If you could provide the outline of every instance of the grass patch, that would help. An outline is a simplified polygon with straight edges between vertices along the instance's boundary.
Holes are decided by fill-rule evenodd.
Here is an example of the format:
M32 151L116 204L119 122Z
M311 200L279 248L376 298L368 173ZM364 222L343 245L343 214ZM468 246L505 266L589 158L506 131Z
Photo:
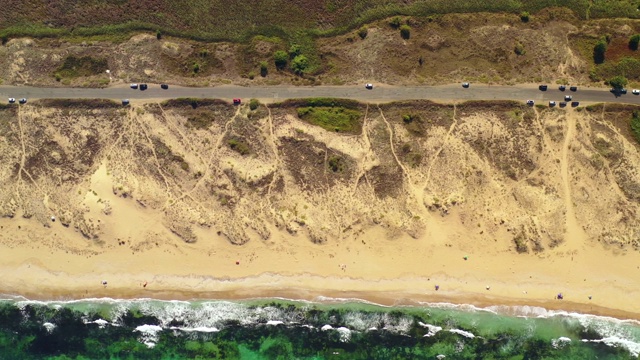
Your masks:
M627 78L633 80L640 80L640 59L632 57L622 57L619 61L615 62L606 62L602 64L597 66L595 71L599 79L608 79L615 76L623 74Z
M41 99L34 101L38 104L47 107L62 108L85 109L113 108L121 108L123 107L121 102L119 102L107 99Z
M299 118L311 124L321 127L326 130L331 131L349 133L355 133L360 131L360 120L362 115L358 110L343 108L345 107L324 107L326 106L314 107L310 106L308 107L301 107L297 109L298 115Z
M106 59L99 59L88 56L77 57L75 56L68 56L60 67L56 70L55 75L57 79L64 78L72 78L83 77L102 74L108 69L108 64Z
M179 98L175 99L170 99L162 102L161 105L167 108L172 108L191 107L193 110L199 107L215 105L224 105L231 106L227 101L219 99L193 98Z

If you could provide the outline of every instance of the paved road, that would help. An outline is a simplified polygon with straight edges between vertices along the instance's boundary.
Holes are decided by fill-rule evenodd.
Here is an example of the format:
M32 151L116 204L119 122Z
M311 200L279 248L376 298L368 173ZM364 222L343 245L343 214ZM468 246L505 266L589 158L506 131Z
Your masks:
M237 98L247 99L256 98L266 101L277 101L290 98L327 97L346 98L370 102L385 102L397 100L426 99L445 101L468 100L508 100L525 101L529 99L545 104L550 100L561 101L565 95L572 95L574 101L589 102L610 102L636 104L640 105L640 96L632 95L630 88L628 94L617 97L604 88L579 88L577 92L566 91L562 92L552 85L545 92L538 90L537 85L497 86L471 84L471 88L465 89L458 85L396 87L392 86L377 86L372 90L368 90L361 86L323 86L305 87L283 86L267 86L245 87L228 85L203 88L195 88L172 86L167 90L163 90L157 85L150 84L148 90L144 91L130 89L126 84L102 89L76 88L43 88L20 86L0 86L0 99L9 97L34 99L43 98L93 98L142 100L147 99L166 99L183 97L228 99Z

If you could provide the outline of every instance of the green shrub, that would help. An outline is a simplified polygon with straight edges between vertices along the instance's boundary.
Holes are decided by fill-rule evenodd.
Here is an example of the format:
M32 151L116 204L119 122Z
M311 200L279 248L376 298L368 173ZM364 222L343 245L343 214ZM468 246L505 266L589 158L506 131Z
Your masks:
M632 36L631 37L629 41L629 48L632 50L638 50L638 46L640 42L640 34L636 34Z
M294 71L298 74L301 74L305 72L309 65L309 61L306 56L302 55L297 55L293 60L291 66Z
M368 28L366 26L362 26L358 31L358 35L361 39L365 39L368 34Z
M401 18L397 16L390 20L389 24L392 28L397 29L401 26Z
M286 67L288 59L288 55L285 51L279 50L274 53L274 60L275 66L279 69L283 69Z
M615 76L608 80L609 85L613 87L615 89L622 89L627 85L628 81L624 76L618 75L619 76Z
M249 103L249 106L250 110L255 110L259 107L260 103L257 99L251 99Z
M297 44L292 44L289 50L289 55L292 59L296 57L301 54L302 50L301 46Z
M402 38L405 39L409 39L410 37L411 29L409 25L402 25L400 28L400 33Z
M243 141L240 139L236 138L232 138L227 141L228 146L233 150L244 156L250 153L250 149L248 145Z
M607 50L608 45L605 39L601 39L595 46L594 48L593 55L594 61L596 64L600 64L604 62L605 60L605 54Z
M516 42L514 49L515 54L519 55L523 55L527 52L526 51L523 44L519 42Z
M530 16L529 12L525 11L521 13L520 16L521 21L526 23L529 22L530 18Z
M332 155L328 160L328 166L331 171L336 172L342 172L344 169L344 165L345 167L344 161L341 157L334 155Z
M262 77L266 77L268 73L268 65L266 61L261 61L260 64L260 74Z
M159 40L163 39L162 38L162 33L159 29L156 33L156 38Z
M198 73L200 70L200 65L198 63L194 63L193 66L193 73Z

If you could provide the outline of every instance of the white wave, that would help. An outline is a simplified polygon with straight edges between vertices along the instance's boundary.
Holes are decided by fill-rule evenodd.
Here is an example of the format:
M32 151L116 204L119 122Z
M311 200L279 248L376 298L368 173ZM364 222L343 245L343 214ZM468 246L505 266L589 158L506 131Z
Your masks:
M444 328L437 326L429 324L424 324L426 323L419 322L419 325L423 327L428 328L428 333L423 336L426 337L430 337L435 335Z
M560 337L557 339L552 339L551 341L552 347L556 348L554 349L559 349L564 347L570 343L571 343L571 339L566 337Z
M47 331L49 333L53 332L53 331L57 326L54 324L49 322L45 322L44 324L43 322L43 326Z
M155 325L142 325L135 328L134 332L140 332L141 334L139 341L147 346L147 347L152 348L155 346L159 338L158 333L163 330L162 327Z
M457 329L448 329L449 332L458 334L468 338L475 338L475 335L469 332L463 330Z
M340 327L335 330L339 333L341 342L349 342L351 338L351 330L345 327Z
M268 320L270 321L267 321L266 325L274 325L272 326L284 324L284 322L280 321L272 320Z
M323 331L329 330L334 328L332 326L327 324L327 325L322 326L321 329Z
M614 347L618 347L620 346L625 348L633 355L631 356L640 357L640 343L617 337L613 336L597 340L591 340L583 339L582 342L586 342L603 343L609 346Z
M98 328L104 328L109 322L103 319L98 319L94 321L85 321L85 324L92 324L90 323L96 324L100 327Z
M214 327L198 327L196 328L178 327L173 326L168 329L173 330L177 330L187 332L197 332L208 333L219 332L220 330Z

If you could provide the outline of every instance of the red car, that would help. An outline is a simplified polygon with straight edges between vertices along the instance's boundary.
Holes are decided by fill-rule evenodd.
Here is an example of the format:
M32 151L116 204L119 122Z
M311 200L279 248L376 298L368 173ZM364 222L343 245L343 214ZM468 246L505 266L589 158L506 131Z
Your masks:
M237 105L237 104L241 104L241 99L239 98L234 98L233 101L233 103Z

